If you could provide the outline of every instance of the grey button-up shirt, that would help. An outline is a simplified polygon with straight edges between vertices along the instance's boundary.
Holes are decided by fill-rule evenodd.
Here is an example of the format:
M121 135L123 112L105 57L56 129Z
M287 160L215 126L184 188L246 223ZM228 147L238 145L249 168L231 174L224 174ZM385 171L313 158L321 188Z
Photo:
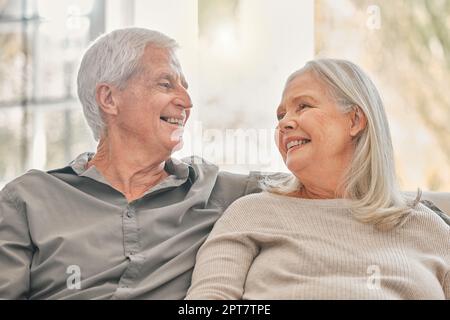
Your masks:
M244 195L259 191L258 182L259 174L242 175L220 172L216 166L205 162L198 158L172 159L166 160L165 169L170 175L164 180L150 189L140 198L129 203L125 197L108 183L94 166L86 170L86 165L93 153L83 153L67 167L47 172L32 170L6 185L0 193L0 298L59 299L183 299L189 286L197 250L206 238L214 223L234 200Z

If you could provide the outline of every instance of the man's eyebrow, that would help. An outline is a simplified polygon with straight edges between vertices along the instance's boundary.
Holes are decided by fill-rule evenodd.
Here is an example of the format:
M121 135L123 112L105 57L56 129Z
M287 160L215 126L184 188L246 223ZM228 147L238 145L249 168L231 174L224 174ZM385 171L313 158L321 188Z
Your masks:
M158 77L156 78L160 78L172 81L174 80L174 78L170 73L166 72L162 72L156 76Z
M189 86L187 81L186 80L184 76L181 76L181 83L183 87L187 90Z
M157 77L160 78L161 78L174 82L176 81L176 76L168 72L163 72ZM182 86L187 90L188 88L188 84L184 77L184 76L181 75L180 78Z

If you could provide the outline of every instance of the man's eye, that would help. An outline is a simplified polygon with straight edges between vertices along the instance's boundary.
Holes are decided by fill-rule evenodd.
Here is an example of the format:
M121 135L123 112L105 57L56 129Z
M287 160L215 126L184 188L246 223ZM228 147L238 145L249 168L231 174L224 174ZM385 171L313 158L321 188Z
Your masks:
M172 87L170 83L166 82L161 82L163 83L159 83L159 85L167 89L171 88Z
M285 115L284 113L279 113L281 114L277 114L277 117L278 121L279 121L283 119Z

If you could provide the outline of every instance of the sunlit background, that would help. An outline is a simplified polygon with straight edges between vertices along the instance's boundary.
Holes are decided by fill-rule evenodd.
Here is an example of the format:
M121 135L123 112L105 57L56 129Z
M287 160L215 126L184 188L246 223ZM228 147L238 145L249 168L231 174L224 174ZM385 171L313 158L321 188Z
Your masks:
M385 101L393 138L398 172L403 190L414 190L418 187L428 190L450 191L450 0L282 0L44 0L0 0L0 186L31 168L48 169L64 166L80 153L95 150L96 145L84 120L76 94L76 73L81 56L87 45L100 34L124 26L138 26L159 30L176 39L182 47L178 52L194 103L194 111L185 135L185 147L176 157L196 154L220 165L223 170L246 172L250 170L285 171L272 137L276 121L275 112L284 83L289 74L314 57L329 57L349 59L363 67L372 77L379 88Z

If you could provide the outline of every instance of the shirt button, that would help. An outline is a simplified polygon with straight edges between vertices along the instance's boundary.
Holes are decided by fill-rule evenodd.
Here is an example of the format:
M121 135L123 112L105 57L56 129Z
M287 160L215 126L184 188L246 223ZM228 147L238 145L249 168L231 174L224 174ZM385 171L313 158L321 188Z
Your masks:
M132 218L133 217L133 213L131 211L127 211L126 214L128 218Z

